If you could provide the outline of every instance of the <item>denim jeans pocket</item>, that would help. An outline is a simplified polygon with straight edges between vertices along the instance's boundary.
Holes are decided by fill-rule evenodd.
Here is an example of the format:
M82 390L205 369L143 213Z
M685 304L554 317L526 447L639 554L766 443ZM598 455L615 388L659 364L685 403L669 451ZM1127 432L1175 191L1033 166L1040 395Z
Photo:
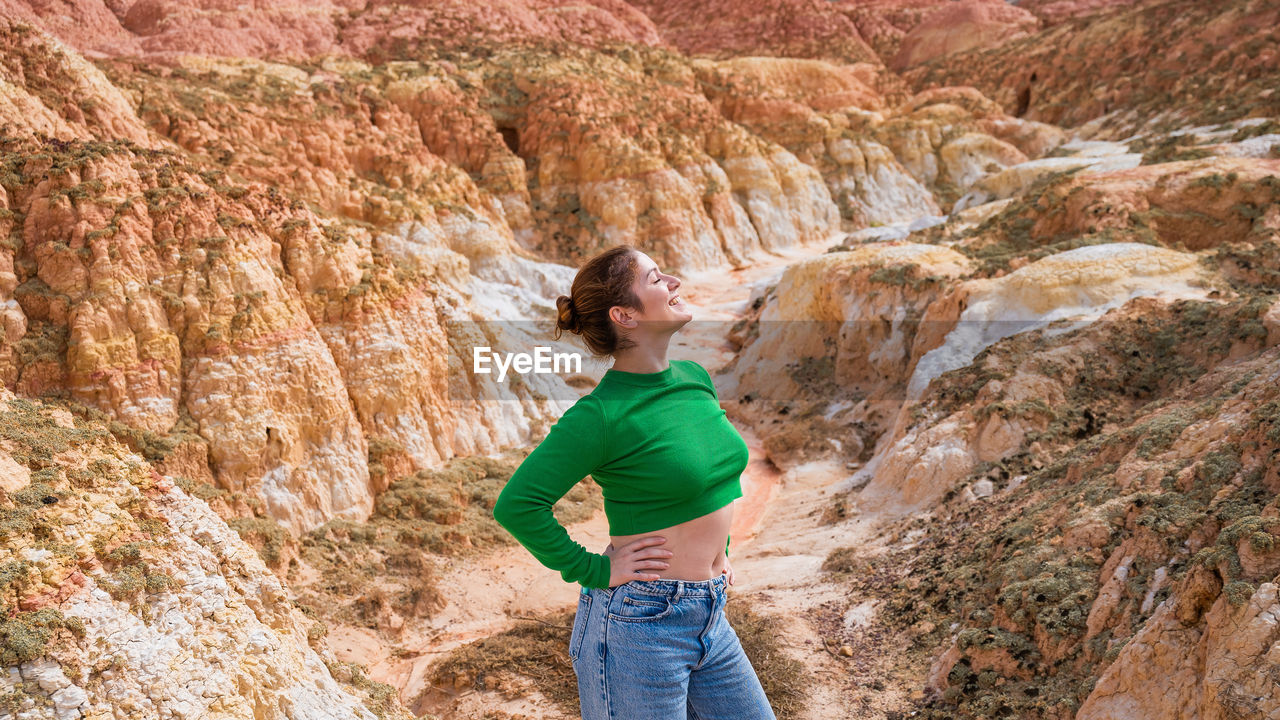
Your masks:
M588 594L580 594L569 643L569 655L572 662L576 662L581 651L581 647L592 602L592 596Z
M629 622L650 622L659 620L667 616L673 611L674 607L668 599L660 596L628 593L623 592L619 600L612 602L610 606L609 618Z

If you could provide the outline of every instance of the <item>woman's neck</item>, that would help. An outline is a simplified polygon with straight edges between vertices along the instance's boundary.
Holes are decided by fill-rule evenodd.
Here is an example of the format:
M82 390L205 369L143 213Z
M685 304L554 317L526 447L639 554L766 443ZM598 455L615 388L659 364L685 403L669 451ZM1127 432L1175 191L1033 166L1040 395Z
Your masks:
M641 343L633 347L615 354L612 368L621 372L644 373L655 373L664 371L670 366L667 357L670 335L661 339L646 343Z

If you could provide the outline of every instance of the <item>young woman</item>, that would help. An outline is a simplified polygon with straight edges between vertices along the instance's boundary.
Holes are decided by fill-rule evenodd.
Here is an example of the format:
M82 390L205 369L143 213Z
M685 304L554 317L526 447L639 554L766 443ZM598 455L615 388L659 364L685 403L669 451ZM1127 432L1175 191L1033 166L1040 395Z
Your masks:
M679 295L680 280L664 272L645 254L625 245L612 248L587 261L573 280L571 295L558 298L559 317L555 337L565 330L581 336L595 357L613 356L614 363L591 393L577 400L513 474L494 507L494 517L543 564L582 586L569 646L585 720L771 720L775 717L758 679L724 613L726 584L734 583L727 551L733 500L742 496L739 477L748 462L747 445L725 416L708 372L694 361L667 360L669 340L693 317ZM602 554L591 553L573 540L553 516L552 505L589 473L601 487L612 541Z

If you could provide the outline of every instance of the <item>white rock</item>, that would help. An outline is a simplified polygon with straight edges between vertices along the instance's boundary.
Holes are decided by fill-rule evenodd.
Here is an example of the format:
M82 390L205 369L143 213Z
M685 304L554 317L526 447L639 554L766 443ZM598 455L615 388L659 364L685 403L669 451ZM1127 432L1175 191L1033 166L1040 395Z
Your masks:
M82 716L80 708L88 701L88 696L84 689L75 685L70 685L54 693L51 697L55 704L55 714L59 720L72 720Z
M72 684L58 663L47 658L40 658L22 664L22 677L27 681L37 682L44 691L51 694Z
M1271 133L1252 137L1239 142L1207 146L1203 148L1219 156L1264 159L1273 157L1272 153L1280 146L1280 134Z
M843 241L849 245L882 241L899 240L907 238L910 234L906 223L897 223L890 225L870 227L848 234Z
M52 556L52 552L46 549L32 548L24 548L22 552L23 557L28 561L38 563Z
M1078 248L1044 258L1001 278L971 281L973 289L968 304L956 325L943 342L920 359L908 384L907 402L918 400L929 383L944 372L968 365L979 352L1002 338L1043 327L1054 320L1067 319L1091 323L1106 312L1138 296L1161 296L1169 299L1202 298L1206 293L1197 273L1198 263L1194 255L1138 243L1111 243Z
M152 559L157 569L175 580L174 590L145 595L150 621L143 621L137 609L113 599L93 581L62 603L62 613L85 623L85 637L79 641L85 667L117 662L98 676L101 681L86 689L72 684L57 664L46 659L23 664L20 676L35 681L53 698L55 713L42 709L32 718L66 720L83 717L124 718L282 717L278 709L288 708L287 716L312 720L373 720L374 716L333 677L306 640L305 620L282 599L282 587L257 554L203 502L197 502L172 486L153 501L169 526L183 530L172 535L170 550ZM86 528L88 539L103 532L105 528ZM122 487L116 495L122 502L127 493Z
M876 601L869 600L850 607L846 613L844 619L844 625L846 629L852 629L856 627L863 627L868 626L874 617L876 612L877 605Z
M920 217L910 222L907 226L908 231L913 233L921 230L940 225L946 222L947 216L938 215Z

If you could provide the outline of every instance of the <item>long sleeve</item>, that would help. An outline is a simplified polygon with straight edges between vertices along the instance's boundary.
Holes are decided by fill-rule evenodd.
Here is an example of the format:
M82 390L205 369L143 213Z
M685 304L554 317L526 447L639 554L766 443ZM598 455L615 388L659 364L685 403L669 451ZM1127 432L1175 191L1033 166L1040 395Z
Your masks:
M559 571L566 582L577 582L587 587L607 588L610 580L610 559L607 555L591 553L571 538L563 526L555 519L552 508L574 485L606 462L604 433L607 429L602 402L597 398L587 394L566 411L541 442L514 472L498 498L493 511L495 519L523 545L544 566Z

